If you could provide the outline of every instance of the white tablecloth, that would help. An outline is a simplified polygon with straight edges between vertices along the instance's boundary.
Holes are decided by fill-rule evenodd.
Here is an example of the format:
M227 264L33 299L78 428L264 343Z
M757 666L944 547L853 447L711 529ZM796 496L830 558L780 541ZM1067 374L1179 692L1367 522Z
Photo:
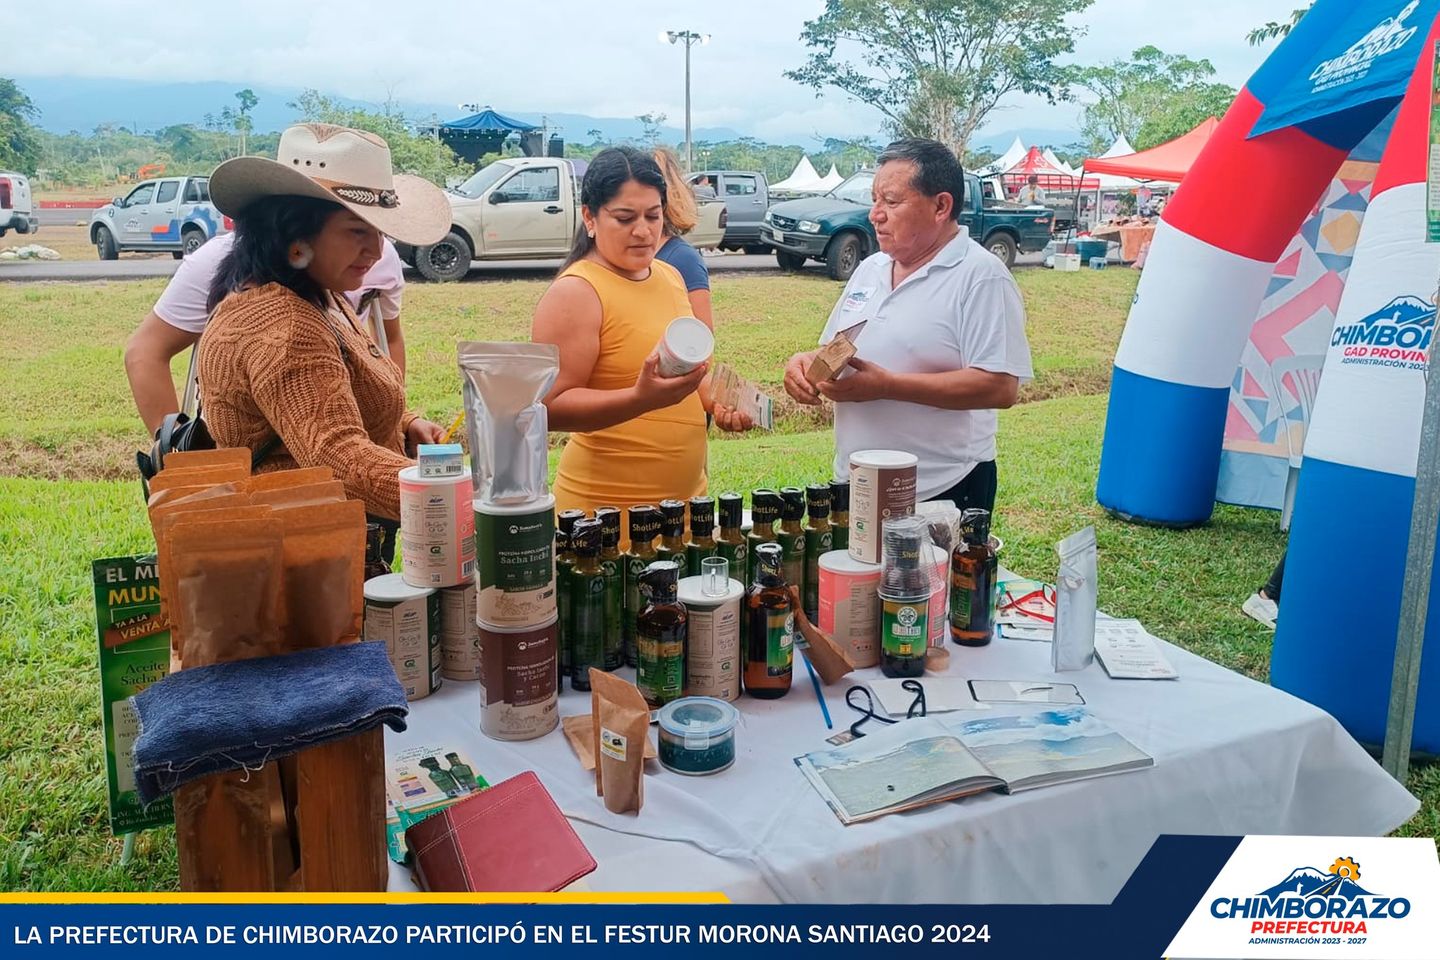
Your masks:
M559 729L535 741L508 743L487 739L479 731L476 684L452 682L412 706L407 733L386 732L387 753L421 745L463 749L492 784L530 768L537 772L600 865L587 881L597 891L721 890L738 902L894 902L1109 903L1159 834L1262 834L1383 835L1405 822L1420 806L1329 715L1309 704L1165 643L1161 647L1181 676L1175 681L1111 681L1097 663L1080 672L1053 674L1049 669L1049 644L997 639L984 649L951 648L951 674L973 679L1057 681L1076 683L1090 710L1156 758L1152 769L1008 795L989 793L850 826L842 825L793 764L793 757L823 747L827 731L807 676L798 662L793 689L779 702L742 698L735 765L711 777L686 777L649 763L643 809L637 816L608 813ZM855 718L842 699L848 685L880 674L878 669L860 671L825 690L836 731ZM589 713L590 695L567 691L560 699L561 715ZM391 864L391 889L414 890L408 871Z

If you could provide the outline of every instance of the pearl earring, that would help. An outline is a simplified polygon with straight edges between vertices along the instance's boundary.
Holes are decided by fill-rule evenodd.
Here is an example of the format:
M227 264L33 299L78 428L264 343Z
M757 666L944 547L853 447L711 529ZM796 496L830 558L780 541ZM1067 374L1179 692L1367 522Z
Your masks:
M288 263L294 270L303 270L310 264L313 258L313 250L309 244L304 241L297 241L289 250Z

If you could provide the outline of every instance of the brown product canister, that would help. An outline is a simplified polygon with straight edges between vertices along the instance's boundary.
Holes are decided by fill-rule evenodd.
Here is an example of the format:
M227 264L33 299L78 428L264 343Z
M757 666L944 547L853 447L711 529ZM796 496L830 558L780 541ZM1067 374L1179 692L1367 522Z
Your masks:
M879 663L880 603L877 592L880 582L882 570L880 566L858 562L845 551L836 550L823 554L819 561L819 629L832 637L839 646L849 654L857 668L872 667Z
M557 598L555 580L555 499L548 495L542 499L519 505L502 505L474 500L476 548L477 618L482 623L500 627L531 627L557 618Z
M440 618L441 602L436 589L409 585L400 574L388 574L368 580L364 585L365 609L363 633L365 641L384 641L391 662L408 701L423 699L441 686Z
M464 681L478 680L480 675L479 632L476 613L476 587L472 583L440 590L440 640L443 675L446 679Z
M881 560L881 530L884 520L890 517L914 514L918 457L907 452L888 450L868 450L854 452L850 458L850 528L848 542L849 553L855 559L866 564L878 564Z
M505 627L480 623L480 727L485 735L498 740L525 740L537 738L555 729L559 722L557 699L557 617L537 626Z

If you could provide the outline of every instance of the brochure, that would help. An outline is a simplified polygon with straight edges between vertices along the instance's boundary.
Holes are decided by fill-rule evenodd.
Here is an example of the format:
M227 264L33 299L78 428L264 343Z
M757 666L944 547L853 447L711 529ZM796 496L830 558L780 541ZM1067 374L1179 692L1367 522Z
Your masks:
M1153 759L1080 706L1023 715L989 716L947 725L932 717L909 719L839 747L810 753L795 759L797 766L845 825L995 789L1009 793L1153 766Z
M1155 637L1147 632L1140 621L1132 619L1097 620L1095 632L1095 653L1111 678L1118 679L1178 679L1178 673L1162 653Z

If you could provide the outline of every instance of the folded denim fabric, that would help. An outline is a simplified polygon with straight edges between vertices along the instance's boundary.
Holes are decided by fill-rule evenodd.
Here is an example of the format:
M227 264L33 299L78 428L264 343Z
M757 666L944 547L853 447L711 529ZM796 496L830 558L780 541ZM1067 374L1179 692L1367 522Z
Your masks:
M269 761L385 724L398 732L406 729L407 702L382 642L362 642L296 652L291 654L214 664L168 675L131 698L140 721L140 733L134 744L134 771L138 796L146 805L188 782L213 773L241 769L256 770Z

